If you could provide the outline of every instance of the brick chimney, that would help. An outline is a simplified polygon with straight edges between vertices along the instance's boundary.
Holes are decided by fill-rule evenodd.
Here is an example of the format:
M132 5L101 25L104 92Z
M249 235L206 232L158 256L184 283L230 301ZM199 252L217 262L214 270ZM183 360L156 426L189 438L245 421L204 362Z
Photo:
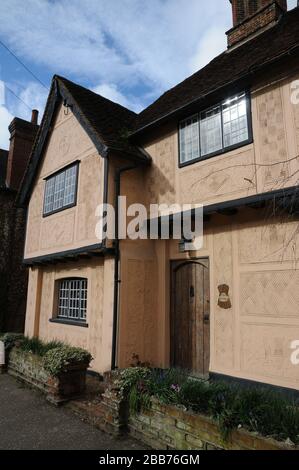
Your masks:
M232 5L233 23L233 28L226 33L228 37L228 47L231 47L240 44L262 32L266 29L276 24L280 18L287 10L287 0L229 0Z
M8 155L8 151L1 149L0 150L0 188L2 188L6 187L6 181L5 183L6 178L6 174Z
M7 165L6 180L6 184L8 188L16 190L18 189L24 174L28 161L36 134L39 127L37 123L38 119L38 111L33 109L32 113L31 122L29 122L19 118L15 117L9 126L10 135L11 133L9 151Z

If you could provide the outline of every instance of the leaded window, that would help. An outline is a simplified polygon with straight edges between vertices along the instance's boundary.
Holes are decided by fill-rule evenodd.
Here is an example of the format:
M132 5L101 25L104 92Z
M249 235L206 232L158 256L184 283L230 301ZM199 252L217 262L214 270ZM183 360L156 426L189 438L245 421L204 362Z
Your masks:
M63 170L48 178L47 177L46 183L44 201L44 215L48 215L64 208L70 207L75 204L76 198L77 181L78 173L78 163L69 167Z
M62 319L81 322L86 322L87 300L87 279L83 278L79 278L77 279L64 279L59 281L58 296L58 309L57 318Z
M201 153L202 156L219 151L222 147L222 141L221 118L221 107L217 106L201 113L200 120Z
M199 157L199 132L198 115L197 115L185 120L180 123L180 151L181 159L182 163L184 163L195 159Z
M249 142L250 141L249 98L246 93L241 93L193 116L180 122L179 129L179 137L180 143L179 147L180 153L180 164L184 165L195 160L199 160L204 157L215 155Z

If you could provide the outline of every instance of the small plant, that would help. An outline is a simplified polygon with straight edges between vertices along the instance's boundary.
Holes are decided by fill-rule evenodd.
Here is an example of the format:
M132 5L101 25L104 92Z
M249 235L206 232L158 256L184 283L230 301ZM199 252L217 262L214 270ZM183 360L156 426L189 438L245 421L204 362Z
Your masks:
M177 396L181 388L181 385L186 378L182 372L173 369L166 371L159 369L151 369L147 367L132 367L121 372L119 380L120 388L124 395L128 399L131 412L136 413L143 409L149 409L151 405L151 398L156 397L165 403L177 403Z
M47 351L43 359L43 364L45 369L49 374L53 376L57 376L63 372L65 372L70 365L83 364L89 365L92 359L92 357L90 353L83 349L64 345L63 346L59 345L58 347L54 347Z
M36 337L31 338L25 337L24 337L20 343L19 345L19 349L25 352L29 352L33 354L37 355L41 357L44 357L47 352L55 348L64 346L62 342L56 340L49 342L45 342Z
M146 368L150 368L150 363L148 362L142 362L140 359L138 354L133 354L132 357L132 361L133 361L130 367L135 368L133 367Z
M147 385L151 375L151 369L144 367L133 367L121 371L118 381L119 388L124 397L128 400L131 412L135 414L142 409L147 409L150 405L150 401L151 397L148 392L148 387Z

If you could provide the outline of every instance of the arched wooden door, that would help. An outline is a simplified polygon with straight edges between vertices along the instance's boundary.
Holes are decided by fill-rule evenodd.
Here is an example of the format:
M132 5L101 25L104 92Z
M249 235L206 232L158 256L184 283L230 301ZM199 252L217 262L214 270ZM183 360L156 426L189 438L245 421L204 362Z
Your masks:
M177 262L172 262L171 317L171 361L172 367L180 368L188 371L195 376L205 376L209 373L210 351L210 319L209 276L209 263L206 258L205 260Z

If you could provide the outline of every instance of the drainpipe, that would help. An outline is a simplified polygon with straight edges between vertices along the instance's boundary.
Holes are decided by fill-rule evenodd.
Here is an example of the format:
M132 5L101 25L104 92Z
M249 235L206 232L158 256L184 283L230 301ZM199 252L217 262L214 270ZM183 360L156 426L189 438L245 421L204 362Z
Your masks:
M115 241L114 245L115 253L114 281L114 296L113 319L112 348L111 369L116 370L117 337L118 325L118 314L119 292L119 286L120 282L119 275L119 263L120 259L119 238L119 203L118 199L120 195L121 183L121 176L124 172L132 170L138 167L135 163L118 169L116 170L115 179Z

